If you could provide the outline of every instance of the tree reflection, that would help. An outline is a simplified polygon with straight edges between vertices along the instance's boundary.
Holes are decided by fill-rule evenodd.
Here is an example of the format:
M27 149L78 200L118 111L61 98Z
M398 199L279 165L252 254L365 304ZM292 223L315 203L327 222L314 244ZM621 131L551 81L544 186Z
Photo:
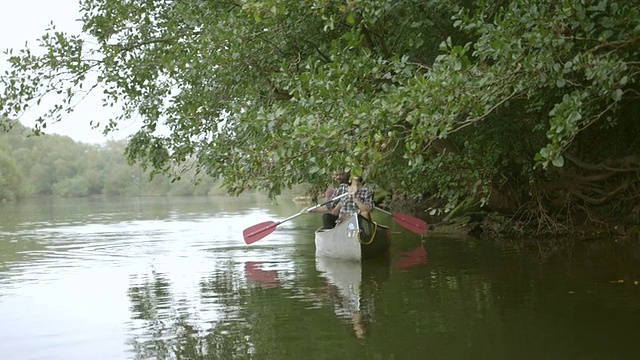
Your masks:
M195 302L192 295L177 296L173 285L166 275L156 271L133 279L128 294L131 304L133 337L130 341L137 359L198 359L269 358L277 354L283 358L295 359L306 356L309 334L325 333L336 338L336 318L352 325L355 337L364 339L367 334L367 326L373 321L375 313L375 297L380 285L389 277L389 262L383 262L345 267L339 263L326 263L318 265L314 277L305 280L304 274L284 275L280 279L274 270L265 270L264 265L257 262L243 264L247 278L238 277L239 264L231 261L222 268L217 269L207 277L200 280ZM309 303L316 309L327 309L322 311L310 311ZM304 267L301 271L312 270ZM211 314L208 318L203 313Z
M134 285L129 288L128 295L131 302L131 307L132 319L134 323L140 323L140 330L145 332L141 339L137 337L130 341L136 353L136 358L140 359L155 358L168 358L172 344L162 340L173 335L179 328L173 320L169 313L164 310L173 303L170 286L170 283L163 274L154 271L149 275L145 275L139 285Z
M216 272L211 278L202 280L199 297L201 304L195 304L184 299L179 299L172 293L171 284L164 274L154 271L149 275L142 276L141 285L132 285L128 292L132 307L133 332L143 332L131 341L137 359L204 359L235 358L239 356L245 356L250 353L252 345L245 340L245 335L252 329L246 321L233 321L240 319L241 302L246 293L229 271ZM198 317L196 313L213 309L216 319L209 323Z

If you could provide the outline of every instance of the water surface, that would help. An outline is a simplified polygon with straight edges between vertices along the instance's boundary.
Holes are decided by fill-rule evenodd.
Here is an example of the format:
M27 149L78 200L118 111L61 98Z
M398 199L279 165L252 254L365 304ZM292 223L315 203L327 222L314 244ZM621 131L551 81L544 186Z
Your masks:
M396 225L385 214L375 214L378 221L391 226L393 237L391 258L359 264L315 258L312 233L320 223L319 216L305 215L281 224L274 233L248 247L243 243L242 229L266 220L282 220L305 206L284 198L273 204L259 195L238 198L220 197L93 199L52 199L0 204L0 359L301 359L640 359L636 338L640 325L640 278L637 265L638 251L627 245L578 242L564 250L542 257L536 247L520 247L434 233L423 239Z

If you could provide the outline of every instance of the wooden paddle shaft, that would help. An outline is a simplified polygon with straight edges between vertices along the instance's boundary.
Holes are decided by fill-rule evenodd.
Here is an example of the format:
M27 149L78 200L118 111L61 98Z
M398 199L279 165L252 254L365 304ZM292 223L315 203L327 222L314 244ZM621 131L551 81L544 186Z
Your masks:
M308 209L307 208L307 212L312 211L331 202L341 198L345 197L350 194L348 193L344 193L324 202L320 204L318 204ZM282 222L287 221L303 213L299 213L294 215L293 215L290 217L281 221Z
M392 213L389 212L379 207L375 207L375 209L384 213L388 215L392 216Z
M300 212L278 222L269 221L251 226L243 231L243 235L245 243L249 244L257 241L268 235L274 231L277 226L283 223L301 215L305 213L301 211ZM315 206L308 210L312 210L324 205L332 201L337 200L348 195L348 193L345 193Z

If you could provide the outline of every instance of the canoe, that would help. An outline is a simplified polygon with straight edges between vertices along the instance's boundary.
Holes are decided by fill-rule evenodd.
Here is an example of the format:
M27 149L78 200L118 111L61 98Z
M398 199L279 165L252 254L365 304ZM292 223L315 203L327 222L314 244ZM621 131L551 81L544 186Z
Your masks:
M391 244L390 237L390 231L388 227L369 220L357 214L352 214L346 219L334 228L330 229L321 228L315 231L315 236L316 256L341 259L355 261L359 261L382 256L387 255Z

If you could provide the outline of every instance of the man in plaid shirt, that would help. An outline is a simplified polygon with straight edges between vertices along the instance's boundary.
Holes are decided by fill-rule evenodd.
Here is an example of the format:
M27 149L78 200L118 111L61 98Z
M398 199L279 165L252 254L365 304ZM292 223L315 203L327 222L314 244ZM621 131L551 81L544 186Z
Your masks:
M343 221L347 216L354 212L358 213L365 218L370 219L374 204L373 202L374 194L373 190L369 187L362 184L362 178L357 176L351 176L351 184L349 185L342 183L334 192L332 197L336 197L345 193L349 193L349 196L340 199L322 206L311 211L304 209L303 213L316 213L329 212L323 215L323 228L330 228L335 227L336 223Z

